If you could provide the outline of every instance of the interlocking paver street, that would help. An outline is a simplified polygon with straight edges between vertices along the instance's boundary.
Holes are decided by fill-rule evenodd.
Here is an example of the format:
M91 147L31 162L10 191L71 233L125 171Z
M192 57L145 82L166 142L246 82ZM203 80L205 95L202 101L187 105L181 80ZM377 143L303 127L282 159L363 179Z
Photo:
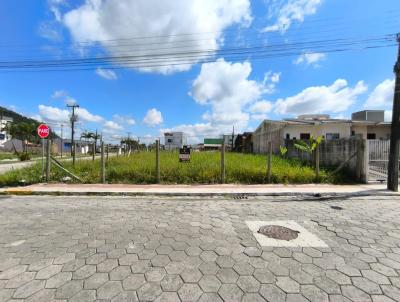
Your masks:
M43 196L15 197L0 197L0 301L226 301L268 301L272 302L313 301L319 302L354 301L400 301L400 196L363 196L347 198L336 197L320 200L310 197L250 197L244 201L226 197L48 197ZM291 219L325 242L329 247L260 247L245 221L271 221ZM342 210L331 209L331 205L341 206Z

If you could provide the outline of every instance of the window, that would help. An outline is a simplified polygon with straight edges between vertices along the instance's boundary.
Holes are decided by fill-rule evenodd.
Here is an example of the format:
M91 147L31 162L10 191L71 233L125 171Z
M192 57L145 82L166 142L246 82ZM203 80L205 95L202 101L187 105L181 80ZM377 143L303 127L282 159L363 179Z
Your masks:
M374 133L367 133L367 138L368 140L372 140L376 139L376 134Z
M310 133L300 133L300 139L305 140L309 140L310 138Z
M351 136L355 136L355 131L353 129L351 132Z
M326 140L335 140L340 139L340 134L338 133L326 133Z
M173 139L168 139L167 141L168 143L172 143L173 141Z
M290 139L290 134L288 133L286 133L286 139Z

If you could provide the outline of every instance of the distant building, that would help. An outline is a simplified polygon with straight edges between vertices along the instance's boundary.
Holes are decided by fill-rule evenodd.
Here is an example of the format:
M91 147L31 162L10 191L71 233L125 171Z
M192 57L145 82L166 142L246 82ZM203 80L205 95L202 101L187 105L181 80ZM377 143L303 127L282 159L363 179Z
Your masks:
M0 146L3 147L5 143L11 139L11 135L4 130L2 130L8 123L12 123L13 122L13 118L4 116L0 116Z
M252 153L253 151L253 144L252 139L253 133L251 132L245 132L242 134L238 134L234 142L234 146L233 151L238 152L248 153Z
M165 146L165 150L173 150L181 148L183 148L184 145L187 145L187 139L186 135L182 132L165 132L164 135L165 140L164 144Z
M223 142L223 138L205 138L204 141L204 150L217 150L221 148Z
M233 149L234 147L235 142L238 136L237 134L226 134L228 135L223 135L223 137L226 149L229 150Z
M58 138L54 140L53 141L53 145L56 153L61 153L61 149L64 154L70 153L72 144L70 139L64 139ZM78 153L87 154L89 151L92 144L92 142L89 142L81 140L75 140L76 148L76 153Z
M384 110L365 110L363 111L352 113L352 119L334 119L325 114L301 115L296 118L286 119L278 121L272 120L264 120L254 132L253 137L254 152L259 153L264 153L267 149L267 142L271 140L275 152L279 149L279 145L286 139L292 140L297 139L308 140L311 136L316 137L320 136L327 140L334 140L353 137L360 137L364 139L390 139L391 123L384 121Z

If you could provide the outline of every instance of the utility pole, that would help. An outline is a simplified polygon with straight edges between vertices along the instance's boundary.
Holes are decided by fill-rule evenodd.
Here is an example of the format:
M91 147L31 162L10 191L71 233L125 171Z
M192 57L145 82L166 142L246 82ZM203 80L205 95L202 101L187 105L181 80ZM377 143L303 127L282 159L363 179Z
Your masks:
M77 118L75 115L75 108L79 108L79 105L77 104L73 104L71 105L67 105L67 107L72 108L71 125L71 153L73 164L74 166L75 164L75 160L76 150L75 143L74 139L75 129L74 129Z
M398 190L399 159L400 151L399 147L400 139L400 32L397 35L398 48L398 52L397 61L394 67L394 71L396 75L393 104L391 129L390 146L387 187L389 190L397 192Z

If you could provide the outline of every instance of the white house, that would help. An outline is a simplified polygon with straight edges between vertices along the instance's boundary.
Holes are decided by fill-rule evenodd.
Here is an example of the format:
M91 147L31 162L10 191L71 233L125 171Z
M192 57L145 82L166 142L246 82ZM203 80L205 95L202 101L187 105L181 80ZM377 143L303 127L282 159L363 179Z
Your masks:
M2 130L7 124L8 123L12 123L13 121L12 117L0 116L0 146L3 147L5 143L11 139L11 137L6 131L2 131Z
M165 150L173 150L181 148L185 145L187 145L187 139L186 135L182 132L165 132L164 135L165 140L164 144L165 146Z
M320 136L327 140L331 140L354 137L360 137L366 139L390 139L391 122L384 122L384 110L366 110L354 113L351 119L333 119L328 115L322 114L302 115L292 119L285 119L280 121L268 120L264 120L254 132L253 137L254 150L257 152L264 152L268 141L272 141L274 146L279 146L284 139L301 139L308 140L311 136L316 137Z

